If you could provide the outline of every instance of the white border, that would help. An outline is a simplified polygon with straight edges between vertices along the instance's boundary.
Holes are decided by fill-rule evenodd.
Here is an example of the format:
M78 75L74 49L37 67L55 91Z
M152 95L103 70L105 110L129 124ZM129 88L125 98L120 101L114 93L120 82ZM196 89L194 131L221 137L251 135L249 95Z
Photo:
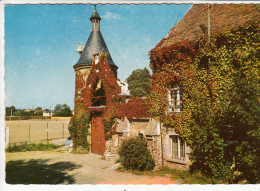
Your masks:
M107 190L120 191L140 191L147 190L152 191L163 190L167 190L171 191L176 190L190 190L195 191L197 190L201 191L207 190L231 190L242 191L246 190L255 191L260 191L260 185L206 185L142 185L56 185L32 185L9 185L5 183L5 156L4 147L5 143L4 138L5 131L4 130L5 101L4 92L5 88L4 77L4 9L5 5L32 4L200 4L204 3L215 4L260 4L260 1L192 1L188 0L178 1L169 0L153 1L155 0L147 1L138 1L96 0L4 0L0 1L0 128L0 155L0 191L19 190L35 190L39 191L60 190L64 191L79 190L103 191Z

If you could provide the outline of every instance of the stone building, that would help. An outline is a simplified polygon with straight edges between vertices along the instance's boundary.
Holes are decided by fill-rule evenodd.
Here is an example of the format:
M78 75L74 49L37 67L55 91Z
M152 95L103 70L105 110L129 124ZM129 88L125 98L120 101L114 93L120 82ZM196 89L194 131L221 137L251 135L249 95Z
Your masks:
M246 5L230 4L215 4L211 5L205 4L196 4L191 7L180 22L179 22L168 32L167 36L160 41L149 53L151 56L150 67L152 68L153 74L157 74L165 72L162 65L165 64L172 68L173 57L167 53L182 44L189 42L194 45L195 49L199 49L204 44L196 44L196 40L202 37L207 37L210 41L210 36L224 31L233 29L242 26L249 21L260 21L260 10L258 5L250 4ZM161 154L163 161L162 165L171 168L180 169L184 170L188 169L190 164L189 155L192 151L186 141L176 133L174 128L167 127L167 124L161 123L161 130L160 134L162 142L161 141L162 147ZM165 102L164 115L169 116L175 115L177 116L182 114L182 91L183 87L181 87L180 83L175 83L173 78L178 78L179 74L176 70L173 75L169 79L165 86L167 92L165 95ZM184 55L188 55L191 53L187 49L183 48L181 54ZM219 44L219 46L225 46L225 38ZM162 62L159 69L156 63ZM164 60L161 60L163 53L165 56ZM180 63L180 67L182 67Z
M91 17L92 31L86 45L78 44L77 52L79 53L80 57L78 61L74 66L76 74L75 97L75 114L83 102L91 114L91 136L88 140L91 145L92 152L104 155L108 159L117 157L117 152L122 140L130 136L142 136L147 140L148 148L151 152L156 164L156 168L167 166L171 168L182 170L187 170L190 164L189 155L192 150L184 139L176 132L174 128L168 128L166 124L161 123L155 120L155 116L150 116L150 118L144 118L118 119L116 124L113 125L114 131L109 139L105 139L104 125L102 122L102 116L105 110L109 110L109 103L113 97L121 96L126 103L131 96L127 88L127 84L117 79L117 67L113 61L100 31L100 19L96 7ZM177 43L183 42L187 40L194 41L200 37L207 34L209 27L211 32L215 34L222 30L230 29L243 24L249 20L259 19L259 8L254 5L213 5L210 10L210 14L211 22L208 21L209 16L208 5L199 4L191 7L180 22L176 24L154 49L151 50L149 54L153 52L160 51ZM164 114L168 116L182 113L182 88L179 84L169 83L167 85L167 92L165 95L165 110ZM156 67L151 59L150 66L154 73L158 72ZM116 82L110 85L109 82ZM175 75L179 75L176 71ZM211 23L210 28L208 23Z
M89 144L91 145L91 152L104 155L107 159L116 158L118 149L123 139L130 136L136 136L141 135L147 138L148 142L148 147L151 151L153 156L156 160L156 165L160 166L161 162L160 147L160 131L158 123L154 119L146 118L136 118L129 120L126 118L123 120L118 119L117 123L113 127L114 131L110 139L106 139L102 119L105 112L107 110L111 107L111 97L118 97L118 99L123 100L123 103L127 103L131 96L129 91L127 82L118 80L117 77L117 67L113 61L100 31L100 20L101 20L95 6L93 14L90 18L92 25L92 31L86 44L84 45L78 44L76 52L78 52L80 57L78 61L74 66L76 74L75 87L75 115L82 105L91 113L91 126L90 130L91 136L88 137Z

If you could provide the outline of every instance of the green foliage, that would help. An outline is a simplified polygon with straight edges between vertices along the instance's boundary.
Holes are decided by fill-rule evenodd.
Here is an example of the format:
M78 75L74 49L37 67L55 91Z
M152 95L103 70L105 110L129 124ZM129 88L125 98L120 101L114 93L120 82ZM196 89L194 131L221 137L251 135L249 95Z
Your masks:
M15 115L18 116L34 116L34 112L33 111L29 112L25 112L24 110L18 110L20 111L16 111Z
M260 25L259 21L245 23L245 25L231 30L221 32L211 37L211 41L209 44L207 38L200 39L195 43L196 52L195 57L189 57L188 50L183 48L188 46L184 43L160 56L152 55L154 75L153 85L151 113L156 114L167 128L175 128L176 132L182 137L186 139L192 150L190 158L192 162L191 170L194 172L198 171L207 176L216 179L227 181L231 183L237 181L234 173L238 171L244 173L241 175L251 183L259 183L260 171L259 172L260 150L259 145L260 123L260 45ZM165 115L166 105L161 103L167 103L166 90L167 82L175 83L179 82L183 88L183 110L181 114ZM236 140L238 144L231 144L228 142ZM191 53L193 48L188 48ZM177 71L179 75L174 75Z
M72 118L68 128L72 139L73 141L73 145L74 149L81 147L85 149L89 150L89 146L88 139L87 139L90 134L89 130L90 126L90 124L89 126L91 120L90 113L88 113L85 109L84 112L79 112L75 115Z
M43 151L50 150L58 148L58 146L53 144L42 144L44 143L35 144L31 143L33 144L25 144L19 145L9 146L6 148L6 152L17 152L34 151Z
M12 115L13 117L16 111L15 106L10 106L12 107L6 107L5 112L7 113L4 115L8 116L11 116Z
M72 116L72 110L71 112L70 108L63 108L58 112L53 115L55 116L64 117L68 117Z
M146 68L142 69L138 69L133 71L132 73L126 80L129 86L129 90L133 97L149 97L150 93L150 88L151 84L150 73L148 69Z
M42 110L42 108L40 107L38 107L34 110Z
M60 111L62 107L62 105L61 104L57 104L54 109L56 111Z
M55 107L56 114L55 112L54 116L64 117L68 117L73 115L72 114L70 107L66 104L64 104L60 105L62 104L57 104Z
M200 171L212 177L219 179L227 180L231 182L235 181L234 170L242 171L245 178L252 183L259 183L260 172L259 169L259 138L256 136L259 135L260 113L260 91L259 87L260 81L260 50L259 46L260 38L259 32L260 32L259 22L253 23L249 22L244 26L235 30L224 32L212 37L212 42L210 46L206 46L199 50L194 62L194 68L191 69L197 72L192 84L187 80L182 84L187 87L191 87L191 92L184 103L185 113L190 113L190 121L189 131L193 132L188 135L193 151L191 157L193 163L192 168ZM228 140L236 140L241 145L234 145L228 144ZM235 168L230 168L234 162ZM177 129L184 129L179 126Z
M164 168L157 172L159 173L166 174L170 174L174 176L175 177L179 177L184 180L183 181L184 184L219 184L223 183L225 184L229 182L224 182L220 180L208 177L203 175L199 172L196 172L192 173L188 171L182 171L174 169L170 169L166 167Z
M121 158L117 158L119 159L116 159L115 164L120 163L121 163Z
M119 149L118 153L121 159L121 164L128 170L136 170L143 171L152 170L155 166L155 162L151 155L150 151L147 148L146 141L143 139L139 137L132 137L125 139Z
M43 112L41 111L40 112L36 112L35 111L34 116L43 116Z
M241 145L236 148L236 150L238 153L238 157L236 158L237 162L238 169L243 173L243 176L247 178L247 182L250 183L259 183L260 181L260 151L259 147L260 143L260 129L256 130L250 131L247 133L247 138Z

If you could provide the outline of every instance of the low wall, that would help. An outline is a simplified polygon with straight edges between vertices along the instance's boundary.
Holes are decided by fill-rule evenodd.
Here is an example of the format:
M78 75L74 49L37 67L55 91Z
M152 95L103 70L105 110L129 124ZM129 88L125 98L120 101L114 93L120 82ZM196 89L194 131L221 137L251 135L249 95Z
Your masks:
M70 117L51 117L52 120L59 121L70 120L72 118Z

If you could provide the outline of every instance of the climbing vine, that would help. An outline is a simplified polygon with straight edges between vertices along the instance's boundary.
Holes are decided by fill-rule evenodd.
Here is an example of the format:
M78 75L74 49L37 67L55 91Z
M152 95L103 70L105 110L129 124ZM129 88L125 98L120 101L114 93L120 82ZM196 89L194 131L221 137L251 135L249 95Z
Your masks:
M209 43L207 37L202 37L196 41L190 42L186 41L178 43L166 48L157 49L151 50L151 67L154 73L153 78L151 94L151 106L149 112L158 117L167 128L175 128L176 132L186 139L193 151L190 157L192 162L191 170L198 170L205 174L216 178L228 180L231 182L237 181L238 177L234 175L234 171L239 171L249 182L254 183L259 182L260 173L259 169L260 159L260 150L256 145L260 143L259 135L260 127L260 91L259 87L260 81L260 21L248 22L241 26L231 30L221 31L211 37L211 42ZM173 83L179 83L183 88L183 110L181 114L166 115L167 103L167 86ZM248 172L248 168L253 169Z
M88 130L90 126L92 116L96 111L102 112L102 120L104 127L105 138L108 139L115 133L115 126L118 118L122 120L125 116L129 119L134 118L148 117L147 116L148 105L144 99L136 98L131 98L126 104L126 98L123 96L117 95L122 92L120 87L110 65L108 64L107 57L107 53L100 53L100 59L97 64L93 63L90 71L82 71L84 72L77 71L76 80L75 108L75 114L72 119L70 123L70 133L72 137L75 147L80 146L86 142L87 142L87 135L90 135ZM93 100L98 89L103 88L105 93L105 102L103 99L104 107L93 107ZM85 121L81 121L84 117ZM86 136L80 136L84 134ZM83 131L85 133L80 133ZM88 76L87 78L84 76Z

